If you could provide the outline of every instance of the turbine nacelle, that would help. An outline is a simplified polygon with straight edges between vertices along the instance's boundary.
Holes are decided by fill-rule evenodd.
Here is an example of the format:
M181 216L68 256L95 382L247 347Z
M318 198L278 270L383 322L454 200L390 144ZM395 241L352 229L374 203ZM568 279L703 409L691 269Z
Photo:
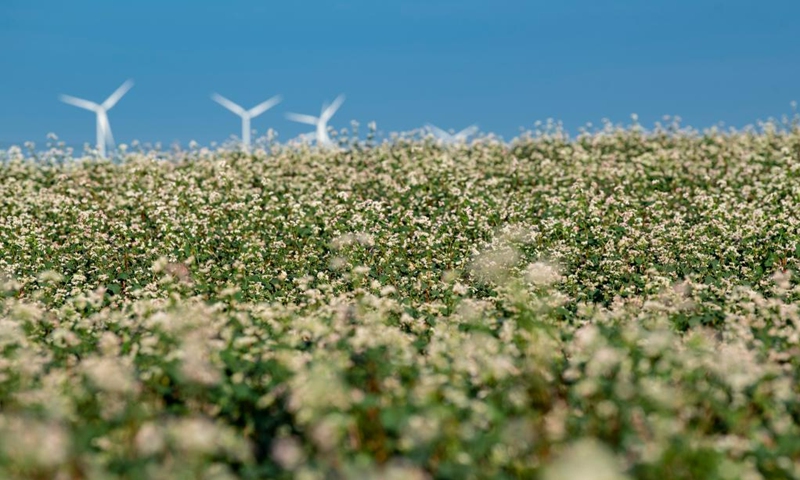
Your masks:
M314 139L319 147L334 147L336 146L328 134L328 123L343 103L345 99L345 95L340 95L330 104L324 103L319 117L303 114L291 113L287 113L286 116L289 120L314 126L316 127L314 133L304 134L302 138L307 139L310 135L314 135Z
M262 114L282 101L282 97L277 95L263 102L248 110L246 110L242 107L228 99L214 92L210 98L225 108L242 118L242 142L245 149L249 150L250 146L251 127L250 126L252 119Z
M127 80L104 101L100 104L87 100L63 94L59 97L62 102L84 109L94 112L97 117L97 129L96 138L98 154L102 157L106 157L106 147L108 146L113 148L114 142L107 113L134 85L133 80Z

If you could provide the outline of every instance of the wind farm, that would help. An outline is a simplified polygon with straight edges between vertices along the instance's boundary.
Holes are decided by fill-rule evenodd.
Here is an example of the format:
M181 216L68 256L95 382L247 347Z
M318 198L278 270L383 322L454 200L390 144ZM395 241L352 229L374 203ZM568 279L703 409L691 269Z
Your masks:
M96 152L99 157L105 158L109 149L113 150L115 145L107 112L133 87L133 80L128 80L119 87L107 100L100 104L67 95L60 95L59 99L65 103L94 112L96 116ZM285 113L285 118L291 121L312 126L314 131L299 135L296 140L303 144L315 144L318 148L329 149L337 148L337 144L330 137L330 121L345 101L345 94L340 94L330 103L323 103L319 116L289 112ZM241 118L241 134L237 144L245 151L251 151L252 121L283 101L282 95L276 95L248 109L217 93L213 93L210 99ZM448 132L432 124L426 124L421 131L427 132L442 145L455 145L464 143L478 132L478 128L475 124L456 132Z
M59 95L60 101L97 113L96 139L96 152L99 157L106 158L108 150L115 147L107 112L133 87L133 80L128 80L115 91L107 100L100 104L67 95ZM340 94L330 103L323 103L319 116L286 112L285 117L292 121L313 126L315 131L302 134L297 139L302 143L312 143L321 148L329 149L338 147L331 138L329 122L345 101L345 95ZM241 118L241 134L238 145L245 151L251 150L252 120L258 117L282 102L284 97L277 95L249 109L246 109L218 93L213 93L210 99ZM451 134L432 125L424 127L437 139L446 144L462 143L478 131L477 126L471 126L455 134Z
M800 478L800 114L795 101L800 73L800 2L701 2L351 1L321 2L71 2L0 2L0 480L517 480L765 480Z

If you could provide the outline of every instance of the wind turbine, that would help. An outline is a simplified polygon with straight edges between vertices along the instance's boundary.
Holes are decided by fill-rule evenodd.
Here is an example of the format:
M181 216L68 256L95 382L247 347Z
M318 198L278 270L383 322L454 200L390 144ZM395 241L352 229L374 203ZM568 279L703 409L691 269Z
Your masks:
M267 111L282 101L282 97L277 95L264 102L263 102L248 110L247 110L224 97L214 92L211 98L224 107L242 118L242 142L245 149L249 151L251 140L251 120Z
M113 147L114 141L109 122L107 112L132 88L134 84L132 80L127 80L102 103L98 104L94 102L67 95L60 95L60 100L68 104L81 108L95 112L97 116L96 139L98 152L101 157L105 157L106 153L106 146Z
M446 144L455 144L463 142L467 140L467 138L477 133L478 129L477 125L472 125L454 134L449 133L429 123L427 126L428 131L438 140Z
M242 144L246 150L250 150L250 121L281 102L284 98L279 95L276 95L265 102L262 102L249 110L247 110L229 100L218 93L211 94L211 99L218 103L229 110L242 118Z
M323 147L335 147L334 143L330 138L327 129L327 124L345 100L345 95L340 95L329 105L326 103L323 104L320 116L316 117L309 115L293 113L287 113L286 116L288 119L296 122L308 124L316 127L315 133L305 134L300 138L307 139L314 135L318 146Z

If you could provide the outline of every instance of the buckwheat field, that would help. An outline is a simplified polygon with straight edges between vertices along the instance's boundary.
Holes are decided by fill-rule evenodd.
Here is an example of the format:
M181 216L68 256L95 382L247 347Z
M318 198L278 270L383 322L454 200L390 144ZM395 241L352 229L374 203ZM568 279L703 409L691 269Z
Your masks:
M0 474L3 479L558 479L771 479L800 477L800 288L795 278L800 266L800 128L791 123L768 123L743 131L694 131L671 124L646 132L636 126L607 128L569 138L555 124L507 144L486 136L468 144L444 146L429 139L407 137L335 151L265 144L250 153L198 148L170 153L128 150L117 163L71 155L56 147L32 160L16 148L0 153Z

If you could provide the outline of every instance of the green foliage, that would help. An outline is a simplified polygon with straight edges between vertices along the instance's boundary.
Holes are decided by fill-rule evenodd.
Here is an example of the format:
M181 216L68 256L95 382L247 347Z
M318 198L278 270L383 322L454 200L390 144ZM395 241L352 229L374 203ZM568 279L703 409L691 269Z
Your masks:
M799 132L696 133L672 131L646 135L635 129L606 131L569 141L559 134L520 139L510 146L489 140L445 148L420 140L333 152L276 147L250 155L201 149L162 160L136 153L118 165L88 159L45 164L12 159L0 167L0 347L0 478L586 478L786 478L800 476L799 293L792 276L798 272L800 179Z

